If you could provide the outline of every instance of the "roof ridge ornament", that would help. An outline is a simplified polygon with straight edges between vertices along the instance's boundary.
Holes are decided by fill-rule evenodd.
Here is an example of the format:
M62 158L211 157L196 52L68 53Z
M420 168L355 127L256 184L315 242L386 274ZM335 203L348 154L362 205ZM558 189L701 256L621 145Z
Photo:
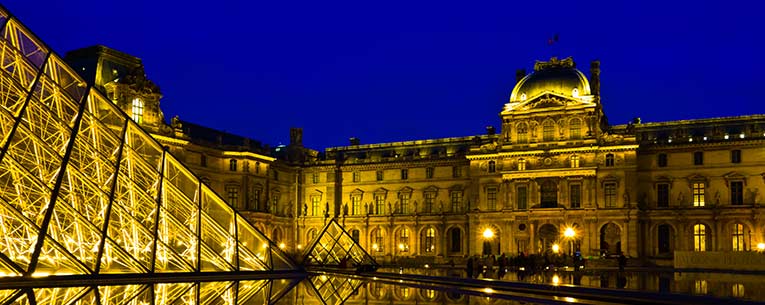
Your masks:
M571 56L570 56L560 60L556 57L551 57L549 61L536 61L534 67L534 72L548 69L559 68L576 68L576 65Z

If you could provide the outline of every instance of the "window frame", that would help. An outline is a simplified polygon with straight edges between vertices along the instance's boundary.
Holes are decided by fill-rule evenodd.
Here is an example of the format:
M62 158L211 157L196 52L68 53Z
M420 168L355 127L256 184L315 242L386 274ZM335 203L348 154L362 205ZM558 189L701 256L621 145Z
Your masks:
M668 155L665 153L659 153L657 156L657 167L667 167L668 165Z
M731 150L731 163L738 164L742 162L742 151L739 149L734 149L736 150Z
M700 166L700 165L704 165L704 156L703 151L695 151L693 154L693 165Z
M618 192L618 186L616 182L606 182L603 184L604 204L604 208L617 208L617 201L616 196Z

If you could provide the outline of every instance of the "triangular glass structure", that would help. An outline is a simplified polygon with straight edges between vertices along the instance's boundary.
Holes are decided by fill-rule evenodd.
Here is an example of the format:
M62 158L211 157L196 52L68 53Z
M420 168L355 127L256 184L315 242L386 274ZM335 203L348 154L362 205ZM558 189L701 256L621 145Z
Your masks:
M318 275L309 278L310 282L323 304L328 305L341 305L357 291L365 282L363 279L337 276Z
M342 228L335 219L331 219L328 223L317 237L304 252L302 264L306 266L343 267L358 267L367 266L378 267L376 261L353 239L351 235Z
M0 6L0 234L0 274L5 276L89 274L266 271L278 269L294 270L297 266L277 247L194 175L145 131L98 91L88 85L63 60ZM90 295L87 291L34 290L36 298L55 298L61 301ZM219 287L207 285L201 288L231 292L237 289L227 284Z

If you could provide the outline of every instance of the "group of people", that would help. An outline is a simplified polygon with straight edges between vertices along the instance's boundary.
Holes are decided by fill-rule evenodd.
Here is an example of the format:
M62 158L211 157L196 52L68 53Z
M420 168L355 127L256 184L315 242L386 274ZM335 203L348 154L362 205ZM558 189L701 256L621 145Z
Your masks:
M483 257L476 255L469 257L467 261L467 276L471 278L478 277L479 275L483 275L483 277L492 277L496 268L498 278L502 278L508 270L507 270L509 259L504 253L501 256L497 257L493 255L487 255Z
M573 267L577 270L584 267L585 261L582 255L577 251L573 256L565 254L550 254L550 253L535 255L537 254L527 255L521 252L518 256L512 257L508 257L504 253L499 256L491 255L485 255L483 256L475 255L468 258L466 266L467 276L471 278L475 278L481 276L485 278L502 278L509 270L532 271L544 270L544 268L569 266Z

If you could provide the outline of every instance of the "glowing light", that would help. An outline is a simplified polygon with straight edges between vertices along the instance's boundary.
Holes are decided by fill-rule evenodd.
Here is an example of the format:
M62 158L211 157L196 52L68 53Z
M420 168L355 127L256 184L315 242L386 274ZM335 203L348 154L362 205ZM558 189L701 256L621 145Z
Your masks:
M729 135L727 133L725 136L724 134L724 139L728 140L729 139Z
M298 244L297 247L297 249L300 249L298 250L302 249L302 245L300 244Z
M268 244L263 244L262 247L263 249L267 249L268 248Z
M491 288L487 287L488 288L484 288L483 291L486 293L490 294L494 292L495 291Z
M492 239L494 236L494 231L488 228L483 231L483 237L487 239Z
M554 253L558 253L560 250L560 246L557 244L553 244L552 246L552 250Z
M704 139L702 140L707 141L708 138L706 136L702 138Z
M745 137L745 134L743 133L742 133L738 136L742 139L746 138Z
M574 298L570 297L564 297L564 301L572 303L576 302L578 301Z
M279 248L283 250L283 248L284 250L286 246L285 243L283 243L283 242L279 244Z
M398 246L398 247L402 252L405 248L403 242L402 244L401 242Z
M430 268L429 264L425 264L424 267L425 268Z
M758 251L765 251L765 243L758 243L757 246Z
M322 281L327 281L328 278L327 275L321 275L320 278Z
M372 249L374 250L378 250L379 248L378 244L377 243L373 243L372 245Z
M575 237L576 233L574 229L570 227L567 227L564 232L564 236L568 238L572 238Z
M559 285L560 283L560 277L556 274L557 275L553 275L552 280L552 284L555 285Z

